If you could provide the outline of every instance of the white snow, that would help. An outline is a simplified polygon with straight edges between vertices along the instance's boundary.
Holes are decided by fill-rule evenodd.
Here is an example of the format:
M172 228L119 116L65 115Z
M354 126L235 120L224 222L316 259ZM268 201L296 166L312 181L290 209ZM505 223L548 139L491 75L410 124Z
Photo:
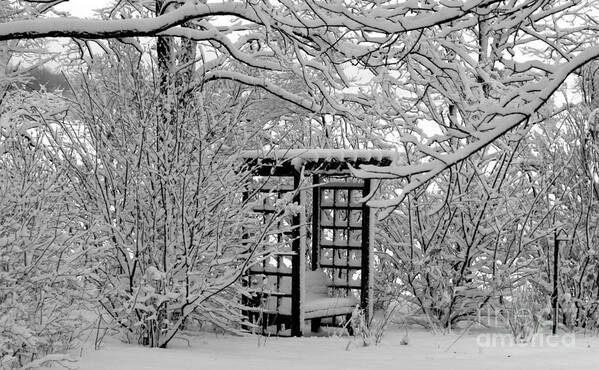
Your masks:
M157 269L156 267L152 266L151 266L147 268L146 272L146 276L149 280L153 280L157 281L162 280L165 276L165 274Z
M348 314L352 313L359 301L353 297L330 297L325 297L311 300L307 300L304 307L306 319Z
M422 330L408 329L407 345L400 344L405 337L405 331L395 326L390 328L379 346L362 347L360 342L338 332L330 337L314 337L292 338L273 337L267 338L255 336L239 337L225 336L205 333L194 339L188 344L182 341L175 341L169 349L151 349L120 343L112 339L99 351L88 349L78 365L81 370L106 370L129 369L141 370L186 369L242 369L246 370L291 369L329 370L342 369L394 369L417 370L422 369L465 370L522 369L526 370L597 369L599 365L599 337L578 335L572 339L565 336L541 340L535 345L514 345L507 341L502 345L498 342L495 346L486 344L491 335L505 335L471 330L460 338L460 331L445 335L436 335Z

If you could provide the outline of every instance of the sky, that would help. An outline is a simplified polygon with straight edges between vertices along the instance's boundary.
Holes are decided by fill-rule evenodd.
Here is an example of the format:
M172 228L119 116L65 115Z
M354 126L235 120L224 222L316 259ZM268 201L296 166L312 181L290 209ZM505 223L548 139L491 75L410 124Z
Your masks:
M110 2L110 0L70 0L67 2L61 4L55 8L64 11L69 11L74 17L90 18L95 16L93 10L104 6Z

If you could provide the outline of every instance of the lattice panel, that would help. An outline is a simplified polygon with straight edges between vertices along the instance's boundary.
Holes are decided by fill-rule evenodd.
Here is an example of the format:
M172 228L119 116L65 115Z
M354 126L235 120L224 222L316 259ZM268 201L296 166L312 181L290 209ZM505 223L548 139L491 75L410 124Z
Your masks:
M278 319L280 315L290 315L292 304L292 293L293 259L297 254L294 250L294 241L297 237L297 227L292 216L278 214L281 209L279 202L283 204L292 201L292 197L295 190L294 184L284 177L264 180L259 179L248 200L253 206L253 210L260 216L262 225L270 225L274 231L265 237L265 242L262 250L258 254L263 255L265 251L271 250L266 257L254 262L247 275L244 279L244 283L248 290L252 294L252 298L244 298L243 302L246 307L251 307L244 311L250 322L261 325L264 332L271 324L275 324L277 333L281 331L283 322ZM277 218L274 222L273 217Z
M335 295L346 296L350 294L358 295L361 288L362 253L363 204L358 201L363 197L363 184L351 182L332 182L320 184L319 189L319 207L320 211L318 223L319 243L318 266L326 270L333 282L332 288Z

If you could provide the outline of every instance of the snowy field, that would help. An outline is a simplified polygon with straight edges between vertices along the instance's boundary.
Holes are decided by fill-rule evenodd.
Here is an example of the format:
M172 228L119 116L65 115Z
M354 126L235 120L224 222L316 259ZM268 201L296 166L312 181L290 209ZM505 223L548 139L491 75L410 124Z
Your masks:
M128 369L142 370L183 369L307 369L311 370L326 369L442 369L446 370L537 369L599 369L599 336L565 335L557 337L536 337L532 344L513 345L508 335L472 330L465 334L457 331L444 335L438 335L422 330L410 330L408 334L408 345L401 345L406 333L402 330L393 328L388 331L380 346L362 347L358 341L345 336L290 338L264 338L255 336L239 337L205 334L188 343L178 341L168 349L150 349L120 343L113 339L108 340L99 351L87 350L78 364L81 370L105 370Z

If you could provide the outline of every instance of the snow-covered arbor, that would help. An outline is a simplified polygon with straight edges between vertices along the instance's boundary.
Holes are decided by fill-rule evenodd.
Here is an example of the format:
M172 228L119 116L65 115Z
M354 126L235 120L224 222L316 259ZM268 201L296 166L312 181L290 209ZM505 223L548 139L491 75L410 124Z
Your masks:
M372 311L373 251L371 244L374 227L372 211L365 201L376 190L369 179L361 180L351 176L350 168L364 165L389 166L397 159L397 152L380 150L313 150L298 149L272 151L264 155L257 152L244 152L244 162L253 169L255 177L254 188L246 190L245 196L254 202L254 209L266 221L274 215L284 214L275 233L268 236L267 248L272 248L272 252L254 263L244 281L252 298L245 298L243 303L248 306L245 313L249 321L262 326L264 333L272 326L278 334L302 335L304 320L311 320L313 331L317 331L324 319L330 320L330 324L347 323L357 305L363 310L366 317L371 317Z

